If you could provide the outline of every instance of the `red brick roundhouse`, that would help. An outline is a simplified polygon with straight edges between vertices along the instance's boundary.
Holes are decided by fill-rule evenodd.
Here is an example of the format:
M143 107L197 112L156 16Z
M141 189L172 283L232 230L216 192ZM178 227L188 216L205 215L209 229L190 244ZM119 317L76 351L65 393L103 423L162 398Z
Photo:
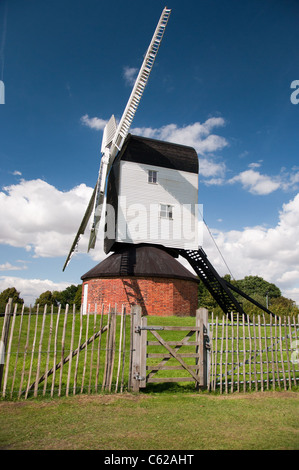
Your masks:
M81 277L83 282L82 299L84 311L94 311L96 303L99 314L103 305L114 307L116 303L119 309L123 304L129 313L131 305L138 304L142 307L142 315L173 316L192 316L196 314L197 302L198 278L188 270L164 249L160 247L137 245L127 245L111 255Z

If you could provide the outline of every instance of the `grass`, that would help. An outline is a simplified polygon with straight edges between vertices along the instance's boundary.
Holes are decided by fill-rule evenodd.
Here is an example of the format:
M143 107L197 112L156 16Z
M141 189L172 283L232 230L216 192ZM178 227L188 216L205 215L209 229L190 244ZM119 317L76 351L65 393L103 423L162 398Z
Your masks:
M95 395L91 396L81 395L66 398L42 399L14 402L0 401L0 449L25 450L157 450L299 450L298 432L299 404L299 393L290 391L278 392L258 392L227 395L187 392L165 392L161 393L117 394Z

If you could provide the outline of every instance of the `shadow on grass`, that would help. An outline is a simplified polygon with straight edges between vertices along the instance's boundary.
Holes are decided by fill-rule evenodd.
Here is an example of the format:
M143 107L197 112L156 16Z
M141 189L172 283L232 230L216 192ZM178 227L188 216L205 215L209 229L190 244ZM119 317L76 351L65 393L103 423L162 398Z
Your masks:
M151 383L147 385L145 389L140 389L140 392L144 394L153 393L160 393L164 392L175 393L193 393L197 391L198 391L193 383L187 384L189 385L179 383L179 382L166 382L162 383L156 384Z

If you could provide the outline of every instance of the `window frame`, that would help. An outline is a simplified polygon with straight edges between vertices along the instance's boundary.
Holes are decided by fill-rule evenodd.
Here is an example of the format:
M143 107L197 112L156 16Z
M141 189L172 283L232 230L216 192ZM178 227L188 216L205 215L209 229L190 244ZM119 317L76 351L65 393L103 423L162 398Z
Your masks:
M149 168L148 173L148 177L147 182L150 184L158 184L158 171L156 170L150 170Z
M173 220L173 210L174 206L170 204L160 203L159 214L160 219ZM162 208L164 207L165 209Z

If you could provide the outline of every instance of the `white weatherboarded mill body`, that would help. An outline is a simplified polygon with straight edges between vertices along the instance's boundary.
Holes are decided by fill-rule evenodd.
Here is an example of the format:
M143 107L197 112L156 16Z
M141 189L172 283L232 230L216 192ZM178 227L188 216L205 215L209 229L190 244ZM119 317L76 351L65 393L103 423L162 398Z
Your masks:
M122 150L113 163L108 180L106 216L106 227L104 247L106 253L116 250L119 245L124 243L137 244L144 243L167 246L169 248L198 249L198 157L194 149L184 146L136 136L129 134Z

